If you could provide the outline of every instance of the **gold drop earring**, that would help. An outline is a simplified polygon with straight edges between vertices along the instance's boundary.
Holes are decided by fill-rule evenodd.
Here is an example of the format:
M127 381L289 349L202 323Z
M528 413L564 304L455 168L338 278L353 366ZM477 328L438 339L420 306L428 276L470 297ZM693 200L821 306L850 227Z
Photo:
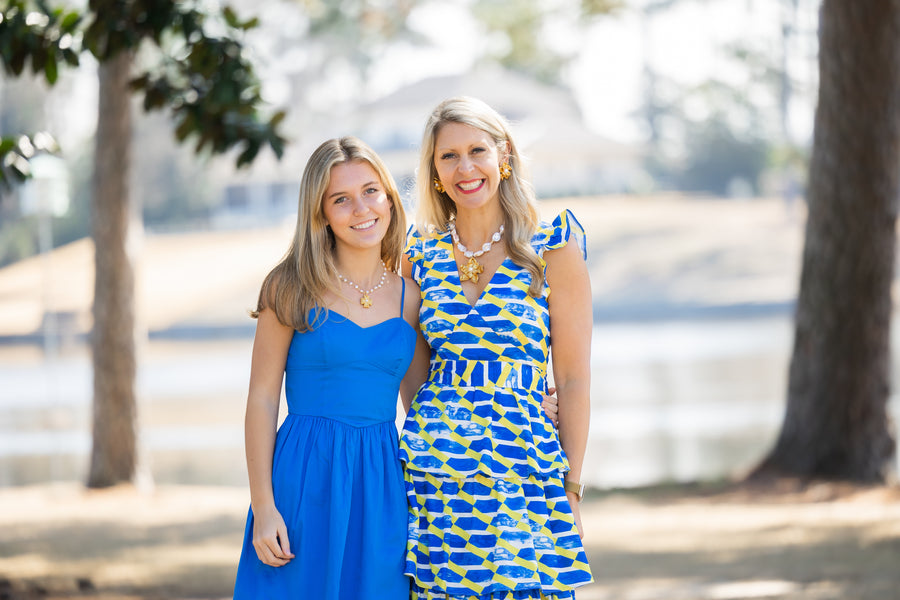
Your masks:
M434 189L439 193L444 193L445 189L442 184L439 178L438 177L434 177L433 182Z

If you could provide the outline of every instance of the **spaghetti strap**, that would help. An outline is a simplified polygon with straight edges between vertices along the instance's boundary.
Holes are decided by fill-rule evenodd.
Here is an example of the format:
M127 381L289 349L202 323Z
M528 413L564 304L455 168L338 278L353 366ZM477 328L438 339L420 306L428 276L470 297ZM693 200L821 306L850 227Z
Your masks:
M400 316L402 318L404 313L405 297L405 278L401 275L402 292L401 293Z

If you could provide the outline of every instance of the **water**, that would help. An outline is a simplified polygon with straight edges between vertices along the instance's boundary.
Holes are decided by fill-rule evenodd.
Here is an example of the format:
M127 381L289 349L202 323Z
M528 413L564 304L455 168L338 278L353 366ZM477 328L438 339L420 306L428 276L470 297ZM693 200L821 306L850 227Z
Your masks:
M685 481L739 475L759 461L775 441L783 411L793 324L786 315L740 319L633 323L606 323L596 326L593 337L591 430L584 471L585 482L598 487L634 486L667 481ZM142 464L157 483L246 485L242 424L249 374L251 339L205 341L151 341L141 348L138 387ZM88 348L71 346L49 361L34 347L0 347L0 487L58 480L85 480L91 441L91 369ZM896 398L891 402L895 418L900 415Z
M792 327L787 317L718 321L691 321L615 324L596 327L592 355L592 406L591 433L586 464L586 479L596 486L627 486L732 476L753 467L775 440L783 411Z

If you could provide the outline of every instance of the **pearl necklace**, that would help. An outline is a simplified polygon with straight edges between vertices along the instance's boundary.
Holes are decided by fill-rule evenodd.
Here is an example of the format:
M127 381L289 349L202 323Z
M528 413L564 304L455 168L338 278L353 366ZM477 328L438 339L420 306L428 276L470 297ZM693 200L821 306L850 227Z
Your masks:
M458 249L469 261L463 266L458 266L460 274L460 282L470 280L474 283L477 283L479 275L484 271L484 266L475 259L491 250L493 243L499 242L504 231L504 225L501 224L499 230L492 235L489 241L482 245L481 249L477 251L468 250L461 242L455 227L454 220L450 220L448 227L452 237Z
M360 299L361 306L367 309L371 307L373 303L369 295L384 285L387 274L386 266L382 262L383 271L379 283L375 286L367 290L363 290L355 283L346 278L338 272L337 275L340 280L354 288L363 295Z

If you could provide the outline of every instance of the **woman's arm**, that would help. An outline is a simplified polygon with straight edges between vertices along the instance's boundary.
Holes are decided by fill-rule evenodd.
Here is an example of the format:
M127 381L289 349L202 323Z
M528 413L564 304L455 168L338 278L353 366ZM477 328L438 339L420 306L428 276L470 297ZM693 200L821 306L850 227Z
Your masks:
M568 458L570 470L566 478L580 483L588 434L590 414L590 358L592 326L592 310L591 289L587 267L577 244L573 240L564 247L546 252L544 256L547 266L547 280L550 290L548 298L550 311L551 347L554 379L559 403L559 433L562 446ZM583 536L577 497L573 492L567 492L579 530L579 534Z
M271 566L282 566L295 556L291 552L285 524L275 505L271 477L278 413L287 354L294 331L279 322L272 309L264 309L259 313L252 355L250 381L245 420L245 447L250 487L251 505L254 517L253 543L260 561Z
M427 376L430 358L430 350L427 343L420 331L417 336L416 346L413 359L408 370L401 383L400 391L401 401L405 412L409 411L413 398L418 390L425 381Z
M408 260L404 260L402 266L406 279L406 293L404 309L404 319L415 329L417 336L416 345L411 363L401 383L400 392L401 401L405 412L409 411L413 397L418 389L426 381L430 359L430 349L419 327L420 288L409 276L411 266Z

